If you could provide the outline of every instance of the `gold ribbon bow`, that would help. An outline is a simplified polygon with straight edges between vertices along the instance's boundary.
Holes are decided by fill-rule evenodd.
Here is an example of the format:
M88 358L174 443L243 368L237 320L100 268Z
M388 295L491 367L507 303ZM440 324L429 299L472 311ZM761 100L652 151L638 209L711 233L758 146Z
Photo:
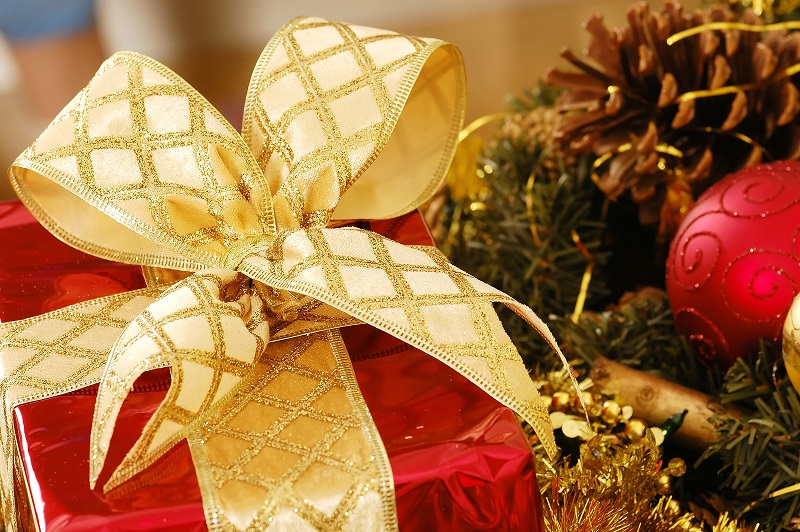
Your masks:
M166 288L160 286L96 300L27 320L2 324L0 344L3 406L3 511L13 527L12 464L14 444L11 411L17 405L100 382L91 439L91 483L100 475L119 409L135 379L148 369L170 366L173 379L168 395L105 487L116 486L143 470L183 438L188 437L210 529L297 529L303 524L324 529L393 529L397 527L392 478L385 452L361 395L337 328L363 322L383 330L447 363L532 424L550 454L556 450L546 409L491 305L503 302L535 327L557 351L553 336L530 309L454 267L435 248L400 245L377 234L351 227L330 228L334 220L390 218L417 208L440 185L455 148L465 103L462 56L445 42L304 17L288 24L272 39L258 61L247 96L242 136L184 80L154 60L132 53L116 53L9 171L20 198L48 229L75 247L113 260L198 273Z

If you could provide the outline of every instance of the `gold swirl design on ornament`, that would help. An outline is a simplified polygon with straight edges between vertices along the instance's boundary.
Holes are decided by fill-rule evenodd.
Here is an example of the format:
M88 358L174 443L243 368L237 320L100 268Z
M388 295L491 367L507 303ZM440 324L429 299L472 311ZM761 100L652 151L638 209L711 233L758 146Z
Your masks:
M693 308L680 308L675 313L675 319L676 329L680 332L691 332L688 338L690 345L703 363L708 364L717 361L718 355L730 353L728 342L717 326L702 313Z
M677 236L674 241L674 249L672 254L675 259L669 266L670 274L674 276L676 283L685 290L691 291L698 290L709 280L717 268L722 247L722 242L718 235L710 231L693 232L693 225L709 226L707 219L710 216L720 216L719 212L714 211L709 213L705 213L693 220Z
M787 253L754 248L732 260L724 270L722 281L722 294L726 305L737 319L756 323L777 324L783 322L783 317L791 305L792 299L798 291L798 281L795 276L800 277L800 269L797 258ZM772 330L766 327L762 336L775 336L779 329Z
M762 218L786 211L800 202L800 180L794 179L787 180L780 174L784 169L778 166L770 173L766 173L762 170L772 168L771 164L756 171L752 170L744 171L743 175L732 182L720 195L720 206L722 210L731 216L748 218Z
M792 235L791 244L791 251L794 257L800 257L800 226L795 228L795 229Z

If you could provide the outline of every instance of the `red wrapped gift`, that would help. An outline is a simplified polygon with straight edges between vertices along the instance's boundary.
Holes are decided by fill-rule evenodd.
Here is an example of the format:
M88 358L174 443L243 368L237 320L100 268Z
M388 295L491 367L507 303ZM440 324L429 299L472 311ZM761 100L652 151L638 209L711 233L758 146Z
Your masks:
M393 530L400 526L456 528L535 528L541 524L529 449L509 408L532 425L548 455L557 453L548 412L493 307L504 303L529 324L560 354L554 338L530 308L453 266L433 245L428 235L414 211L441 185L459 138L466 98L462 58L449 43L314 18L299 18L284 26L263 50L250 81L241 134L178 75L152 59L130 52L115 53L34 143L13 164L8 175L23 202L48 231L79 250L114 261L145 266L148 288L127 290L139 281L105 263L88 260L86 272L55 273L53 286L42 291L42 311L71 301L76 284L81 298L122 291L0 326L1 478L6 489L25 473L32 514L43 526L70 520L79 528L121 528L119 510L135 510L131 527L192 526L188 509L214 529ZM62 443L51 400L59 403L80 436ZM3 496L3 514L12 528L19 522L16 498ZM198 490L184 489L192 472L182 446L188 443ZM41 253L58 257L58 247L50 244ZM167 270L187 272L177 280ZM65 501L79 498L78 510Z
M386 447L394 477L399 526L406 530L542 530L541 506L530 449L512 411L500 404L449 367L385 333L363 324L342 329L359 385ZM18 406L14 412L19 448L15 483L21 527L34 530L205 530L205 517L188 446L181 443L141 475L108 494L88 488L89 436L97 386L91 386L71 393ZM105 261L78 251L53 238L18 202L0 203L0 238L7 250L0 268L0 321L17 320L78 302L145 286L138 267ZM170 381L167 369L145 373L124 405L108 460L116 465L165 396ZM370 229L401 243L430 245L432 241L419 214L370 224Z

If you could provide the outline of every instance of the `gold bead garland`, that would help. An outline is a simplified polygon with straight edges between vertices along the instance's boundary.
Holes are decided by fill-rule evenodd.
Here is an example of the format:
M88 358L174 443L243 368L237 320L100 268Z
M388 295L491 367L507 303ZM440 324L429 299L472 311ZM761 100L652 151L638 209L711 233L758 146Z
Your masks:
M688 468L683 459L676 457L663 464L660 445L667 430L653 426L634 416L633 408L619 403L614 397L597 388L590 378L580 383L585 411L578 399L576 390L568 388L568 375L563 371L553 371L534 381L550 413L552 423L558 436L578 443L578 456L562 456L553 463L546 459L533 430L525 429L537 460L537 474L544 501L544 519L546 529L553 532L572 532L585 530L588 522L593 530L608 530L619 532L646 530L657 532L754 532L724 512L714 524L701 522L695 514L687 511L671 495L673 478L683 476Z

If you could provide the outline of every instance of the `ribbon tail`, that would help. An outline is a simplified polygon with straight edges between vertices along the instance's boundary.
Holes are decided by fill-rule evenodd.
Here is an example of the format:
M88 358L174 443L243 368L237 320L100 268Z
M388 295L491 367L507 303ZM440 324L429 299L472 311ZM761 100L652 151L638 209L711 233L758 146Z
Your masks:
M273 260L251 255L244 262L241 270L253 278L275 287L301 293L345 311L352 316L387 332L430 354L458 371L499 401L513 409L533 426L549 455L557 454L549 415L515 347L501 325L492 304L498 302L507 304L537 330L567 364L547 326L527 307L451 265L439 251L430 247L404 246L371 232L355 228L307 229L279 235L270 251Z
M0 485L4 490L2 504L7 527L14 531L17 527L16 498L13 494L13 469L17 446L12 412L16 406L36 400L52 397L98 383L101 379L103 368L113 344L133 318L154 300L159 291L145 289L102 298L74 305L33 318L0 324L0 396L3 406L3 422L0 428L2 462L0 472Z
M290 327L280 331L292 337L269 342L268 309L249 279L230 270L204 270L169 288L131 322L114 345L99 390L91 436L90 469L92 485L100 478L119 411L137 376L152 368L170 366L173 378L171 388L138 439L103 487L107 492L143 471L185 437L189 441L210 528L242 530L271 527L288 530L303 529L303 520L318 529L397 530L392 476L380 438L358 388L346 350L337 330L299 334ZM353 323L337 312L314 305L311 315L330 318L319 327Z
M108 491L145 469L223 408L235 390L249 382L255 369L255 363L266 346L268 335L259 297L251 297L243 287L250 282L234 272L223 270L205 270L171 287L134 319L115 344L107 363L98 393L90 441L90 482L93 488L102 471L121 406L139 376L147 370L167 366L171 368L173 380L167 396L144 428L143 432L103 488Z
M270 342L258 363L252 385L237 389L231 401L232 407L219 412L189 438L206 512L207 522L221 530L308 530L397 530L393 480L387 457L376 428L360 393L350 361L338 331L331 330Z

